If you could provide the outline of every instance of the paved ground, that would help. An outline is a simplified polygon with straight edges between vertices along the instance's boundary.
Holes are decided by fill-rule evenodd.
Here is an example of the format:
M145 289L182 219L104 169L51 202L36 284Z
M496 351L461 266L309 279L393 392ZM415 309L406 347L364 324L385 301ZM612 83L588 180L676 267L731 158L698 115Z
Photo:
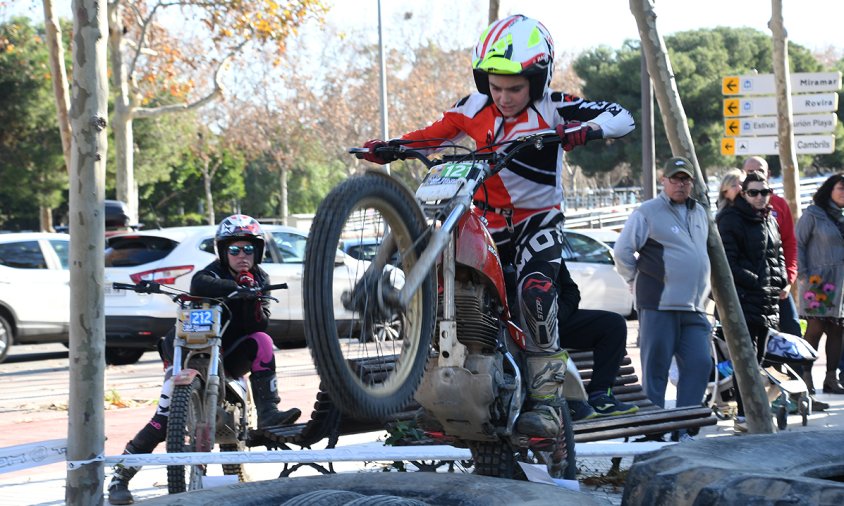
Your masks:
M4 391L0 393L0 448L25 443L65 438L67 433L66 391L49 385L50 376L67 376L67 354L60 348L50 348L56 356L44 361L0 365L0 375L4 380ZM153 406L136 402L157 397L160 380L156 354L147 353L138 365L108 369L106 392L115 391L129 407L106 410L106 455L116 455L153 411ZM0 504L64 504L65 473L63 464L53 464L0 475ZM299 405L305 412L313 402L317 379L308 373L302 358L308 355L301 350L277 351L278 360L287 366L280 381L284 386L283 396L285 405ZM611 504L620 504L623 483L605 476L611 468L610 458L578 458L581 490L589 492ZM844 395L837 396L821 394L817 397L833 405L829 411L811 415L807 426L802 428L798 415L789 416L787 431L839 430L844 428ZM166 495L166 470L161 466L148 466L132 482L132 490L138 500ZM257 480L276 478L280 470L280 464L249 464L248 475ZM720 421L718 425L704 428L698 438L736 437L730 421ZM382 470L382 465L373 463L349 463L336 466L338 472L375 472ZM362 444L384 439L384 432L342 437L340 445ZM635 321L629 324L628 351L639 374L639 349L635 346L637 325ZM26 385L9 386L24 370L39 367L38 381L28 380ZM821 384L826 361L822 355L813 369L815 382ZM622 473L632 465L632 456L621 460ZM294 476L316 475L314 470L304 469ZM210 474L222 475L219 466L212 466ZM670 385L667 399L674 399L675 393ZM581 450L588 451L585 444Z

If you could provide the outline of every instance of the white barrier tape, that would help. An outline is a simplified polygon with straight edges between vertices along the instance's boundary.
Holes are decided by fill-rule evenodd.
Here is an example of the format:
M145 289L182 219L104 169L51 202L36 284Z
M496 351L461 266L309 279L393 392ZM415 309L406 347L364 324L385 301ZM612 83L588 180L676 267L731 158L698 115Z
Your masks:
M472 458L469 449L461 449L443 445L404 447L348 447L320 450L313 450L205 453L199 452L189 452L174 454L152 454L122 455L104 458L107 465L112 465L120 463L128 467L148 465L234 464L239 463L311 463L377 461L438 460L464 460Z
M67 461L67 470L71 471L76 470L80 468L85 465L97 462L101 462L105 461L105 458L101 453L92 459L72 461Z
M153 454L122 455L104 458L107 465L113 465L119 463L129 467L149 465L235 464L240 463L305 463L403 461L446 460L471 460L470 450L443 445L392 447L378 443L368 444L321 450L312 450L205 453ZM657 450L665 446L676 444L672 442L611 443L581 443L576 445L577 457L628 457Z
M10 472L55 463L66 461L67 448L66 439L57 439L41 442L18 445L4 448L0 448L0 473Z
M444 445L397 447L383 446L380 442L322 450L293 450L210 453L152 454L101 456L85 461L67 461L67 468L71 470L88 463L101 461L110 466L121 463L127 466L160 465L263 463L309 463L382 461L467 460L471 458L471 451ZM4 448L0 449L0 474L65 461L67 453L66 440L59 439ZM672 443L647 442L633 443L594 442L576 444L577 457L626 457L657 450Z

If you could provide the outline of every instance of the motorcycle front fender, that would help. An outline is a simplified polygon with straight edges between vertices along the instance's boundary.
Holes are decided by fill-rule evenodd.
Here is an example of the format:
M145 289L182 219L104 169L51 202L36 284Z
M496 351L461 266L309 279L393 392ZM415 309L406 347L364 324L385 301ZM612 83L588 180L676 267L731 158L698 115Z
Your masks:
M179 386L186 385L190 385L195 377L200 375L199 370L186 368L181 370L178 374L173 376L173 381L175 385Z

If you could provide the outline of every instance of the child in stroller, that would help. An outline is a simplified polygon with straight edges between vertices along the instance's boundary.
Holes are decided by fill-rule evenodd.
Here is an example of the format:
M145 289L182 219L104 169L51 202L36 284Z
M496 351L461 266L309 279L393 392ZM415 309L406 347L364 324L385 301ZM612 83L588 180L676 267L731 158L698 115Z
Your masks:
M801 376L794 368L811 364L817 357L817 351L802 338L770 329L766 342L766 351L759 367L767 382L769 396L779 429L784 430L787 426L787 416L790 410L789 406L796 404L796 411L801 415L803 427L808 424L808 415L812 413L812 400L807 387ZM712 344L713 369L706 393L706 401L719 419L728 419L734 417L736 412L735 393L736 386L733 377L732 365L727 344L720 323L713 325Z

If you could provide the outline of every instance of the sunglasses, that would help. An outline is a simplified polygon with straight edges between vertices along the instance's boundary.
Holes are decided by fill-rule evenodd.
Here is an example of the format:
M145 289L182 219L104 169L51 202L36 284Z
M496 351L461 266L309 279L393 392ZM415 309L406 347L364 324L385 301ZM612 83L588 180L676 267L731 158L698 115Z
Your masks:
M754 189L749 189L751 190L746 190L746 194L751 197L756 197L760 195L764 197L766 197L772 194L773 194L773 190L769 189L760 189L762 190Z
M693 181L691 178L685 177L670 176L669 178L668 178L670 182L676 185L691 185Z
M254 253L254 246L251 245L239 246L232 245L227 247L227 251L229 255L233 256L237 256L242 250L245 255L250 255Z

